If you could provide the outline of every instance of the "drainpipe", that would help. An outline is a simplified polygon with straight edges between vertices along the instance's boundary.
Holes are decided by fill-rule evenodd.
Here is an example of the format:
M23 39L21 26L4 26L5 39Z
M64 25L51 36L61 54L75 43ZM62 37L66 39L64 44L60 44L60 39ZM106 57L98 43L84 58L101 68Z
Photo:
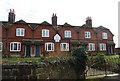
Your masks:
M99 33L96 33L96 42L97 46L96 53L100 52L98 51L99 49L98 37L97 34Z

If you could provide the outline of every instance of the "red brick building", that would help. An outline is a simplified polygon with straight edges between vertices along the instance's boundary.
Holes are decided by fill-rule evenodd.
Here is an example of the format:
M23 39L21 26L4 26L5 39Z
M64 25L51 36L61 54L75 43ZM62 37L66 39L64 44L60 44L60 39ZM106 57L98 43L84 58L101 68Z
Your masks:
M92 27L92 19L89 17L86 18L86 22L84 25L80 26L73 26L69 24L65 23L64 25L58 25L57 22L57 18L56 14L53 14L51 20L52 20L52 24L49 24L49 23L45 21L41 23L27 23L23 20L20 20L15 22L15 15L14 10L10 10L8 17L8 21L2 21L1 25L2 29L2 42L0 42L0 50L1 50L3 55L14 56L18 55L27 56L32 56L30 57L39 56L45 56L49 55L56 56L64 56L69 55L71 50L76 46L85 46L87 49L89 54L103 53L108 54L108 53L113 54L114 52L115 47L115 43L113 41L113 35L110 30L102 26L96 27Z

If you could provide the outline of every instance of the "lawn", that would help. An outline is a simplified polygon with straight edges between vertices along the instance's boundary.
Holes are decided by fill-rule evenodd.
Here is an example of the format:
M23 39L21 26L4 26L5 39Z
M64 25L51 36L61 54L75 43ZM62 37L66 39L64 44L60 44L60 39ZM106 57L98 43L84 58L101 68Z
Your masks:
M31 61L40 61L42 59L38 57L34 58L3 58L2 61L5 62L18 62Z

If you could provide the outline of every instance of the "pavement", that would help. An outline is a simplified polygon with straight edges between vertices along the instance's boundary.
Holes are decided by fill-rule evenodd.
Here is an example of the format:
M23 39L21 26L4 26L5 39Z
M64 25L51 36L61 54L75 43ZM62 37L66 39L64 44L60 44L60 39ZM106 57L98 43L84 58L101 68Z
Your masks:
M91 79L97 77L95 78L100 78L100 81L120 81L120 74L108 74L107 76L103 75L95 76L91 76L87 77L87 79Z
M120 81L120 74L113 74L109 75L103 78L106 79L116 79Z

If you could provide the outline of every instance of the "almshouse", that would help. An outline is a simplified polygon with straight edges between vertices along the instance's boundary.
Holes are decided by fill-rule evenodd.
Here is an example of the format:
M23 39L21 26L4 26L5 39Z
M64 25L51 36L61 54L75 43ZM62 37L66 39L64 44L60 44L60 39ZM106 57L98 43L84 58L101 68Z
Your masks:
M73 26L67 23L66 23L63 25L58 25L57 22L57 18L56 14L53 14L51 20L52 18L52 24L49 24L49 23L45 21L41 23L27 23L23 20L20 20L15 22L15 15L14 10L10 9L10 11L8 17L8 21L2 21L2 42L0 42L0 51L2 51L2 54L6 56L14 56L18 55L28 57L32 57L49 56L47 55L56 56L65 56L70 54L70 52L74 47L85 46L88 51L88 53L93 55L94 54L99 53L110 54L114 54L115 44L113 40L113 36L114 36L109 29L102 26L96 27L92 27L92 21L91 17L87 17L86 19L86 23L84 25L80 26Z

